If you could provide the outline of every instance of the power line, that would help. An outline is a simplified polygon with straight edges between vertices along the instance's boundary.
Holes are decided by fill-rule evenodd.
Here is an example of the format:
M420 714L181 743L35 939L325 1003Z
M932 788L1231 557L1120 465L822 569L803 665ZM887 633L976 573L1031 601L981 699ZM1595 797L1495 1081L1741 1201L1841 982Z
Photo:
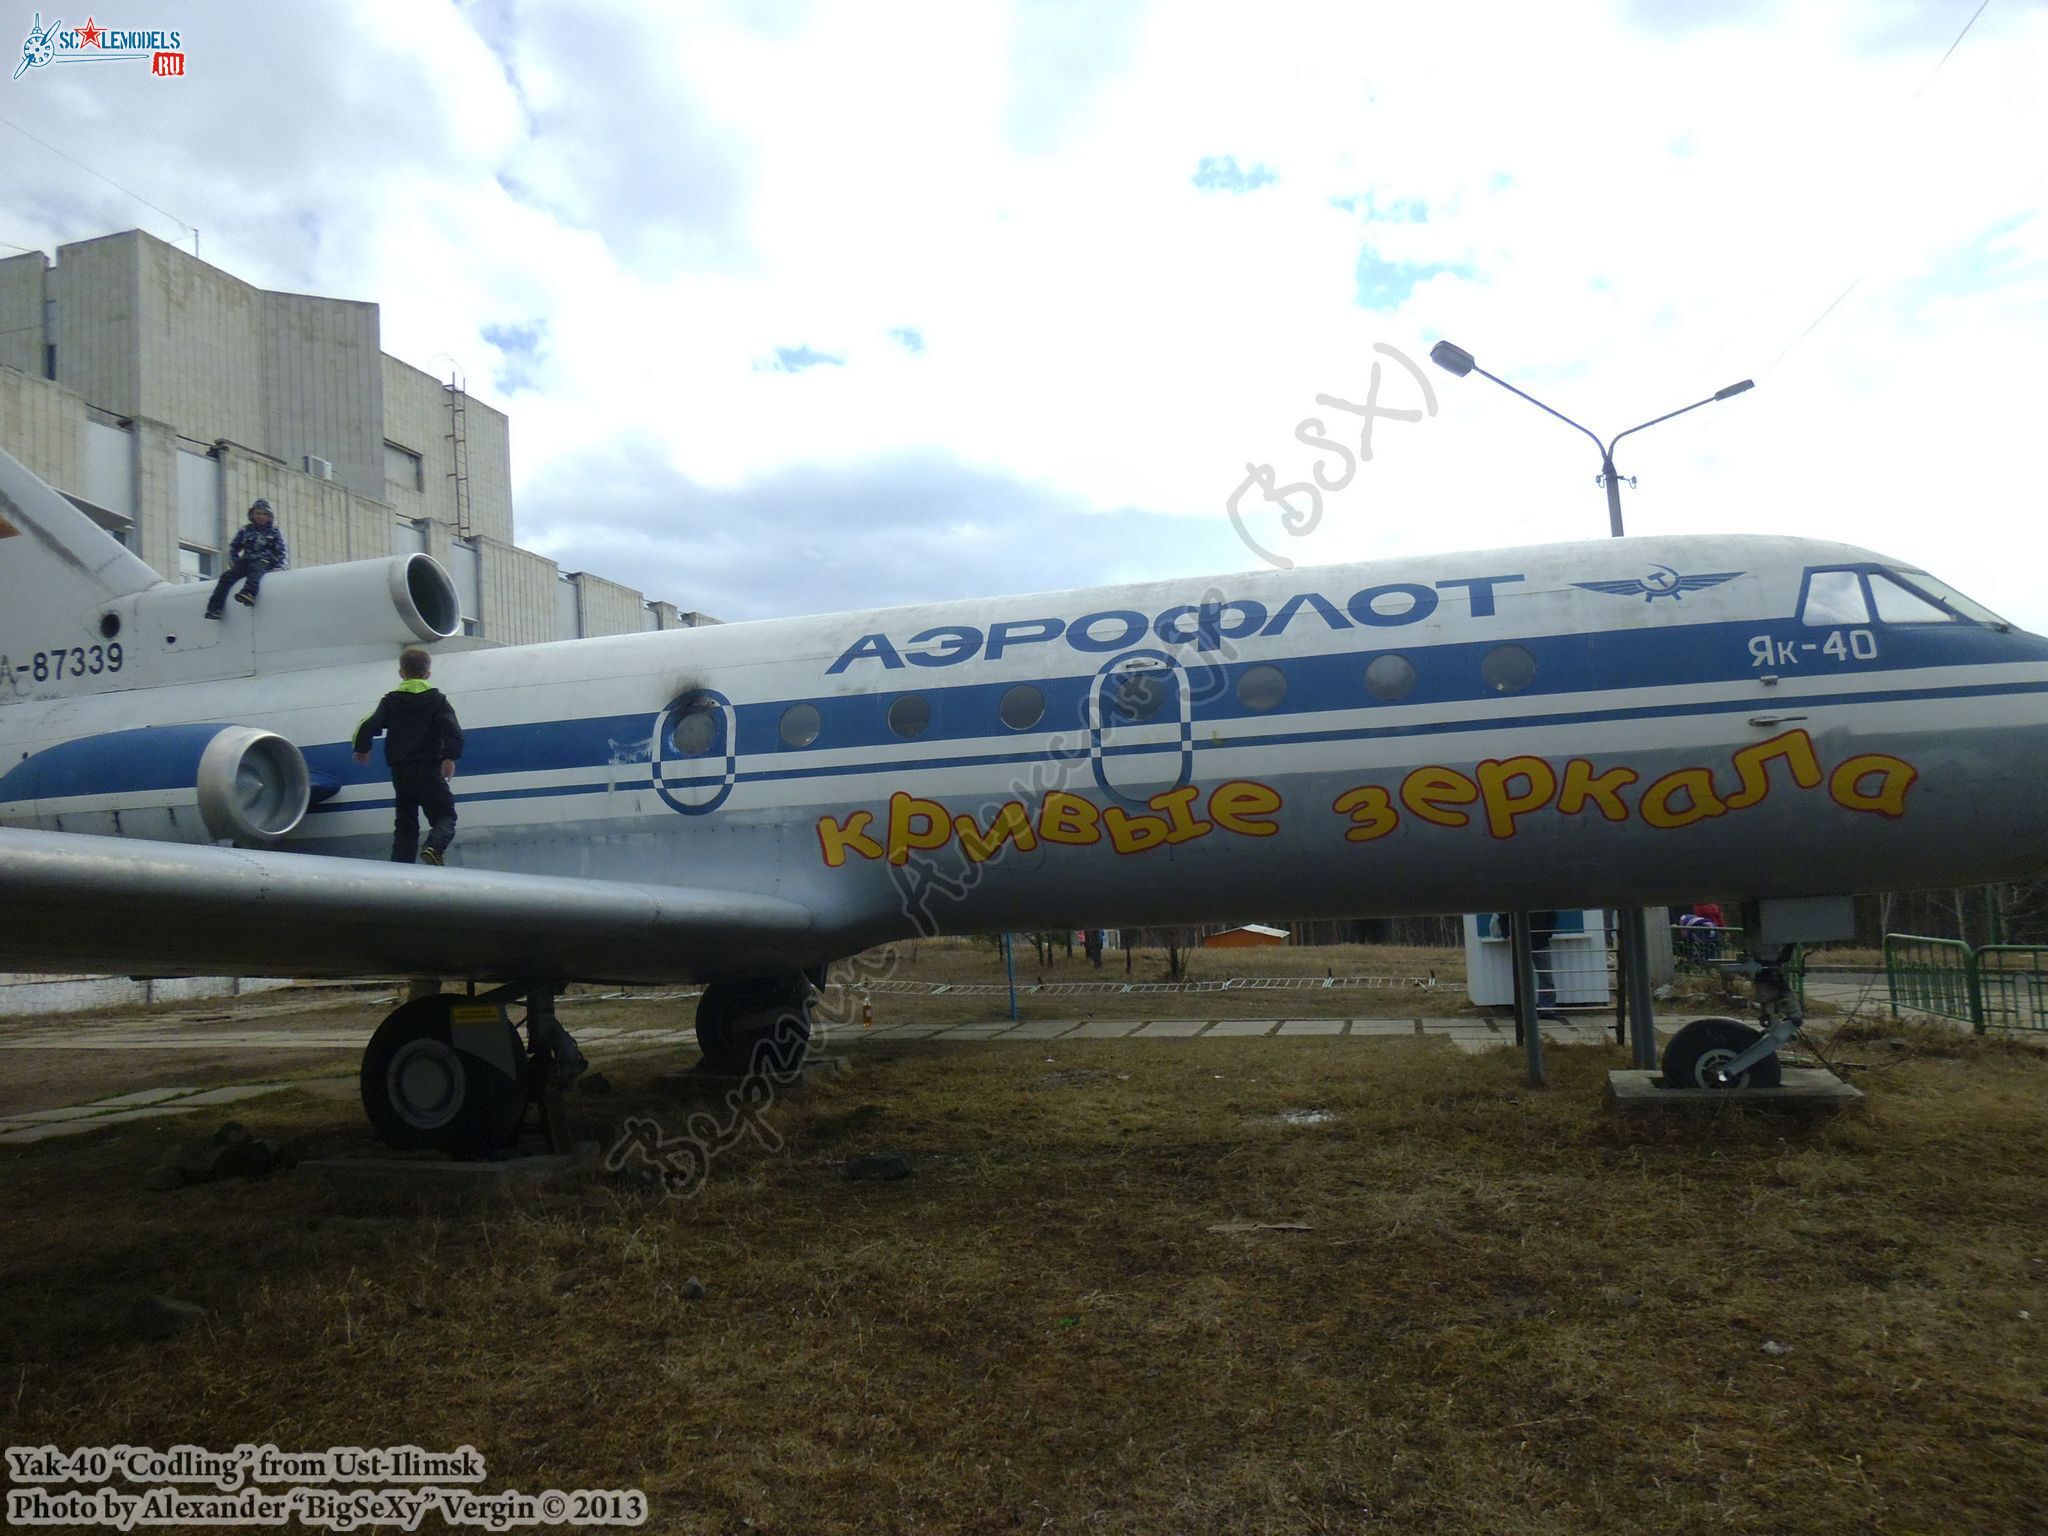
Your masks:
M1988 5L1991 0L1982 0L1978 7L1926 79L1914 94L1915 101L1925 91L1969 32Z
M197 230L172 213L65 152L4 116L0 116L0 124L8 127L66 161L171 220L188 234L196 237Z
M1783 348L1769 366L1762 370L1762 375L1768 375L1809 335L1822 324L1861 282L1866 274L1860 272L1808 325ZM1910 100L1917 101L1938 75L1988 6L1991 0L1980 0L1980 3Z

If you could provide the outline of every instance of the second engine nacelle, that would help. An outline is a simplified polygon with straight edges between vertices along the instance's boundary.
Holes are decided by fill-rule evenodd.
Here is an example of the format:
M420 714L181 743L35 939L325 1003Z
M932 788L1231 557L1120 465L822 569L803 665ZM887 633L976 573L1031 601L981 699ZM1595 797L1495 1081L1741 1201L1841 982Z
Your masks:
M50 747L18 763L0 778L0 825L194 843L272 843L288 835L304 819L313 789L304 757L293 743L275 733L247 726L211 723L142 728L87 737Z

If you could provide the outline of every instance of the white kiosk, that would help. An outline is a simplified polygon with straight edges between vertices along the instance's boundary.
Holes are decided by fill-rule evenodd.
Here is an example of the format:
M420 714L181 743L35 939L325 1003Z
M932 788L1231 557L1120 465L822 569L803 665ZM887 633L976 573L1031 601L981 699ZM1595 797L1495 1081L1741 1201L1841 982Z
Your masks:
M1606 914L1602 909L1560 910L1548 950L1549 989L1555 991L1555 1007L1606 1007L1611 1005ZM1497 912L1463 916L1468 998L1476 1007L1513 1006L1514 974L1511 939ZM1545 950L1536 950L1540 988L1543 984Z

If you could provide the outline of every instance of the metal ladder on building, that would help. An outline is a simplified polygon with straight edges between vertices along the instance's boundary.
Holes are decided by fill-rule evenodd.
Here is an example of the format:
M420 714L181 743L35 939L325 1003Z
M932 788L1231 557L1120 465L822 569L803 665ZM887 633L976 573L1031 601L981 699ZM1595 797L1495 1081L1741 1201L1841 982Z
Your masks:
M467 394L460 373L452 371L447 387L451 427L447 435L450 444L452 469L449 476L453 483L455 532L458 538L471 538L469 481L467 461L466 420Z

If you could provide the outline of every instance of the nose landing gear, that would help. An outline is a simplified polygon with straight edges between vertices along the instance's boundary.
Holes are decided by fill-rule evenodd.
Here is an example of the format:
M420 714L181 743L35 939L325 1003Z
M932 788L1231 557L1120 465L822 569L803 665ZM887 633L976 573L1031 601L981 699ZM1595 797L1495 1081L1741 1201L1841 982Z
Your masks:
M1691 1089L1777 1088L1783 1077L1777 1051L1795 1037L1804 1023L1795 994L1783 972L1794 950L1786 945L1768 958L1752 956L1744 968L1751 972L1754 998L1764 1028L1758 1029L1733 1018L1708 1018L1693 1021L1679 1030L1664 1050L1662 1070L1665 1087Z

